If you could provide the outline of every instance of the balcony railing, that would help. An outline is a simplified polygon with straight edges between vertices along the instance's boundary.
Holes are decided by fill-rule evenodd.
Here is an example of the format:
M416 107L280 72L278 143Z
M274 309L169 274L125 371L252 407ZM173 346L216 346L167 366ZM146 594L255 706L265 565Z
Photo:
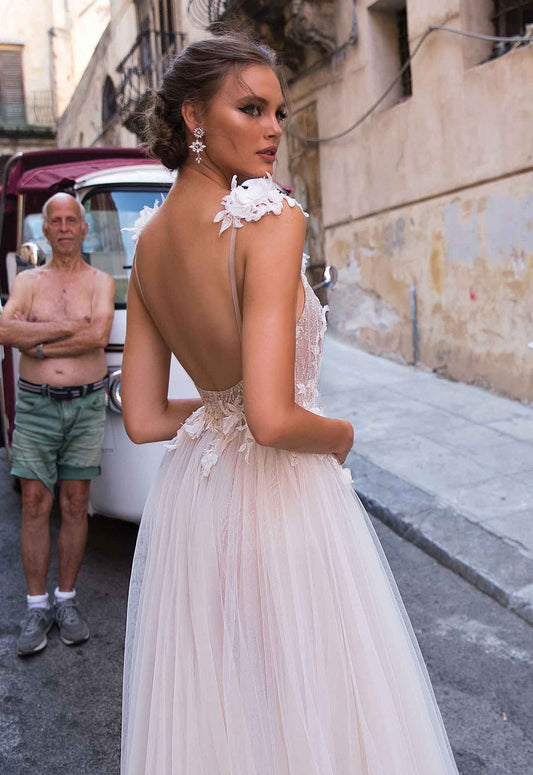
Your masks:
M157 89L161 83L162 77L172 58L181 52L184 46L184 35L180 33L147 29L143 31L138 35L134 44L122 61L118 64L117 71L122 77L117 92L117 108L121 118L125 123L135 112L141 99L148 89Z
M54 127L56 123L53 94L51 91L45 91L44 90L31 92L27 105L27 109L28 123L36 125Z
M40 90L29 93L25 102L8 102L0 99L0 127L7 129L24 129L34 126L55 129L56 123L53 95L52 91L46 90Z
M233 6L238 5L234 0L188 0L187 11L192 22L198 26L208 28L212 25L220 21L225 13Z

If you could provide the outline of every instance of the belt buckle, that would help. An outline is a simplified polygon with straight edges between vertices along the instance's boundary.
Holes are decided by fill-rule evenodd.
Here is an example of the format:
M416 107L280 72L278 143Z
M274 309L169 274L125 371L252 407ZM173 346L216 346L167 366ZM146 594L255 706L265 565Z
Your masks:
M68 399L70 396L68 392L62 392L62 388L57 388L49 385L47 387L47 393L49 398L56 401L62 401Z

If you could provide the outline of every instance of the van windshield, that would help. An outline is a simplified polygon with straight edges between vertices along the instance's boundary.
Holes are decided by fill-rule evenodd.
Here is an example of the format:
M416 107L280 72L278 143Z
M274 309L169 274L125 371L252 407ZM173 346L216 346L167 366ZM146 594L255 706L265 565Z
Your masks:
M91 192L83 201L89 228L83 247L84 258L91 265L112 275L115 281L115 307L125 309L128 283L135 247L131 231L123 231L133 227L141 211L145 206L152 207L157 203L161 204L169 188L162 185L158 187L107 189Z

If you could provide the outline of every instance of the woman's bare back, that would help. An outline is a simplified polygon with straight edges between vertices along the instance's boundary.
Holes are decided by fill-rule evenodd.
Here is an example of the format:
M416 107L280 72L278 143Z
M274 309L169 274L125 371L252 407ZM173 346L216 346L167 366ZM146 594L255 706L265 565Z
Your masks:
M213 221L224 192L217 186L203 186L201 193L194 184L178 183L173 188L164 203L144 229L138 245L136 258L138 279L143 299L155 324L168 346L197 385L208 390L222 390L238 382L242 373L241 342L233 303L229 269L231 231L218 236L219 228ZM242 260L236 250L236 275L238 288L242 290Z
M229 263L232 233L231 228L219 236L219 227L213 220L221 205L221 198L228 192L215 185L199 187L193 183L177 182L164 203L144 229L137 249L136 272L141 294L155 324L166 343L197 386L207 390L222 390L237 383L242 377L241 339L233 298ZM236 238L235 261L235 278L239 309L243 309L244 258ZM303 290L299 291L297 310L303 306Z

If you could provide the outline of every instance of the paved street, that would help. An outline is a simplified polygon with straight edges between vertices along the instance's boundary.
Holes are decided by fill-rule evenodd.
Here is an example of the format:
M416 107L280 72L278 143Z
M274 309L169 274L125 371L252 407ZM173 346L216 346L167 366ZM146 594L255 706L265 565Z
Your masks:
M348 460L359 496L371 511L395 529L533 624L533 407L492 394L479 388L447 380L433 373L380 358L343 343L327 336L321 375L321 402L329 416L348 418L355 426L355 447Z
M132 525L99 518L92 518L88 551L78 588L92 627L92 639L82 647L66 648L53 629L48 647L39 655L24 661L15 655L17 624L24 606L24 585L18 550L20 497L10 489L4 454L0 449L0 497L3 509L0 524L0 580L4 591L0 605L0 687L2 707L0 718L0 773L10 775L118 775L122 644L128 576L136 531ZM533 662L533 627L376 521L376 527L390 561L424 654L462 775L533 775L533 696L531 690ZM56 535L58 523L55 517L52 530Z

